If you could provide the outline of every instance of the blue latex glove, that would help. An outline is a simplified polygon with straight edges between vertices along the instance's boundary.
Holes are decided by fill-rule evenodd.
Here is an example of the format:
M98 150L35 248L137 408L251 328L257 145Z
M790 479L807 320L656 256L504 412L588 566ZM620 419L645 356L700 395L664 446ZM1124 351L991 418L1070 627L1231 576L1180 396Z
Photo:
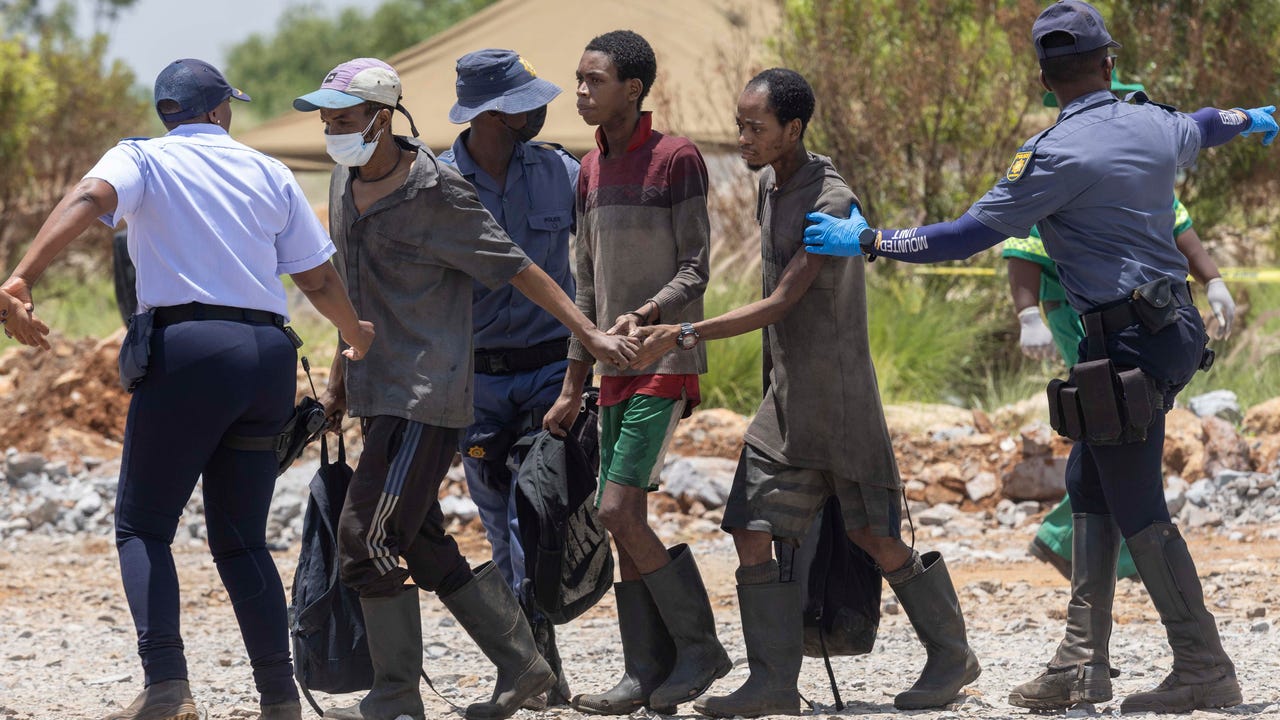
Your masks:
M1262 142L1264 146L1270 145L1280 131L1280 127L1274 117L1276 108L1273 104L1268 106L1249 109L1237 108L1246 114L1250 121L1249 127L1240 134L1247 135L1260 132L1264 133Z
M861 233L870 227L855 204L850 207L850 217L846 219L839 218L819 212L813 212L806 215L806 220L813 223L805 228L803 241L808 252L827 255L850 257L864 254L859 240Z

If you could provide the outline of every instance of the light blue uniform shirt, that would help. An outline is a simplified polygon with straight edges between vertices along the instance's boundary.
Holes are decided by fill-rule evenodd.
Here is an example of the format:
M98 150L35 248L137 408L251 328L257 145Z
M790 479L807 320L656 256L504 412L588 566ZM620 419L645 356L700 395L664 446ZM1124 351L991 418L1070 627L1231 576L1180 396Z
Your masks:
M183 124L159 139L126 139L107 152L84 177L105 180L117 193L117 211L100 219L113 228L121 220L128 222L128 250L135 267L139 311L194 302L270 311L287 317L286 294L279 275L305 271L319 266L334 253L334 245L305 198L291 172L281 162L231 139L224 129L212 124Z
M1164 275L1183 280L1188 274L1187 260L1174 244L1174 181L1176 169L1191 165L1201 148L1201 131L1189 115L1155 105L1119 102L1106 90L1079 97L1063 108L1059 123L1026 142L1019 153L1031 152L1023 168L1017 159L1004 178L967 211L982 224L1007 236L1025 238L1033 225L1038 225L1046 250L1058 267L1059 278L1073 309L1082 313L1127 295L1133 288Z
M463 132L449 150L439 156L439 160L454 166L475 187L481 202L524 253L563 288L568 297L575 298L575 285L569 261L568 244L574 225L574 206L579 167L578 161L568 152L538 143L517 143L508 167L504 188L478 166L464 145L469 130ZM478 282L473 287L474 347L478 350L523 348L569 336L568 328L507 283L494 291Z

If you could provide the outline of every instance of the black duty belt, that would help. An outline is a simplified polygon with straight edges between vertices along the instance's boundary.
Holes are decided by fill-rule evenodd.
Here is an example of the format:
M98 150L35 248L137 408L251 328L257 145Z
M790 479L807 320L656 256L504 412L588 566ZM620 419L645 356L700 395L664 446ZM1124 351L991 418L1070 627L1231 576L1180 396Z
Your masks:
M271 324L284 327L284 319L281 315L267 311L198 303L194 302L176 306L159 307L154 309L154 327L161 327L194 320L219 320Z
M1095 312L1083 314L1082 319L1090 315L1099 315L1103 332L1109 334L1141 322L1133 307L1134 298L1126 298ZM1172 286L1173 307L1180 307L1192 304L1189 286L1185 283L1179 283ZM1086 335L1091 335L1088 329L1092 323L1085 321Z
M474 355L475 365L475 372L488 375L503 375L537 369L556 362L566 360L568 352L568 338L561 338L525 348L494 350L477 350Z

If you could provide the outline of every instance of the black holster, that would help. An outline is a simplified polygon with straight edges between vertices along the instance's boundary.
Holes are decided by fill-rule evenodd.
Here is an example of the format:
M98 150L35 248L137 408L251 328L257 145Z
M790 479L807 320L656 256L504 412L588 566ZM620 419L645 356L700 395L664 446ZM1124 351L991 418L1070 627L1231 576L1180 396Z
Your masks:
M150 345L153 328L155 309L130 316L126 335L121 344L118 360L118 365L121 385L127 392L132 393L146 376L149 367Z

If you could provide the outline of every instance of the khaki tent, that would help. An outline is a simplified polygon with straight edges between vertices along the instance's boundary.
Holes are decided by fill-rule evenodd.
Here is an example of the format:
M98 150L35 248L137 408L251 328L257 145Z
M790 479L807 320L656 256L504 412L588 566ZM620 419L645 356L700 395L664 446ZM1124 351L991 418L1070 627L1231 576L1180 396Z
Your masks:
M514 49L530 62L541 77L559 85L564 92L549 106L548 120L538 139L561 144L579 155L594 147L594 129L584 124L575 109L574 76L582 50L592 37L614 29L631 29L643 35L654 47L658 63L658 79L644 107L655 110L655 127L693 138L705 150L735 145L734 101L744 82L767 61L766 41L777 29L780 19L778 0L645 0L605 3L598 0L500 0L474 16L388 60L402 76L404 104L414 118L424 142L438 152L450 146L463 127L448 123L447 113L454 100L455 60L468 52L489 47ZM295 170L328 170L333 164L326 155L321 126L316 113L291 112L236 136L240 141L284 161ZM408 123L397 115L396 132L408 135ZM315 88L299 88L299 95ZM334 58L334 65L349 58Z

